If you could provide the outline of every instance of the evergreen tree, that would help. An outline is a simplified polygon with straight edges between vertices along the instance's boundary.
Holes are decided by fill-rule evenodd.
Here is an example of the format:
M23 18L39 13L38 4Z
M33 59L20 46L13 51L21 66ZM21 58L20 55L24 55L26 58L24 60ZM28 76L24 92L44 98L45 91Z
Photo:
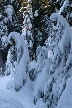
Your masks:
M47 1L49 0L32 0L33 16L34 14L33 21L33 30L34 44L33 48L36 53L36 50L37 46L40 46L38 45L43 46L45 42L45 40L49 37L49 33L50 25L51 25L50 18L49 18L52 12L55 12L55 6L54 8L53 3L49 2Z
M51 20L56 24L53 27L53 29L54 33L51 34L51 38L49 40L50 43L49 44L51 48L53 51L52 63L50 67L49 76L49 78L46 84L45 83L44 92L44 101L46 102L47 106L51 108L55 108L56 107L61 95L62 95L63 90L64 91L66 84L66 82L71 73L71 71L68 72L70 72L69 74L64 72L65 68L67 71L67 62L69 65L68 59L69 61L68 57L70 53L71 45L71 33L70 35L71 30L69 25L65 19L61 16L59 14L55 14L55 13L51 15ZM66 39L67 37L67 41L65 41ZM70 66L69 70L71 68ZM67 31L68 29L68 33ZM54 34L55 33L55 36Z
M21 0L4 0L0 2L1 8L1 12L3 15L4 19L4 23L7 27L8 31L8 35L11 31L16 31L21 32L19 31L23 28L21 28L22 22L23 21L22 14L20 14L19 10L21 6ZM19 16L20 15L22 16Z
M23 17L24 18L23 25L22 34L21 35L23 36L24 40L28 47L29 51L29 53L31 61L33 60L33 41L32 28L32 22L31 24L33 16L32 10L31 1L30 1L28 2L27 3L27 7L22 7L24 8Z
M4 53L2 54L3 56L2 55L3 60L3 64L4 66L7 59L7 54L10 47L8 44L8 47L5 47L5 43L4 42L6 38L7 35L8 37L8 34L12 31L19 31L20 33L21 28L22 27L20 27L22 23L21 23L23 20L20 21L19 17L20 18L18 15L19 15L20 4L21 6L20 2L22 1L18 0L1 0L0 3L0 7L1 11L0 16L0 41L1 45L0 46L2 51L0 51ZM12 51L13 56L12 57L14 56L15 57ZM5 68L5 66L2 67Z
M13 46L15 42L16 51L15 54L16 52L16 58L17 56L16 61L16 66L14 63L15 58L13 61L13 56L14 58L13 54L8 57L7 64L8 68L7 66L7 70L6 74L10 74L10 70L12 69L15 68L15 70L14 71L12 70L12 74L14 72L14 87L16 91L18 91L22 88L25 83L26 83L28 70L29 56L27 45L25 44L23 39L19 33L15 32L11 32L8 36L8 44L11 44L11 50L10 48L9 53L12 53L13 51L14 50L15 51L14 49ZM9 71L9 65L11 67ZM12 66L15 65L15 67Z

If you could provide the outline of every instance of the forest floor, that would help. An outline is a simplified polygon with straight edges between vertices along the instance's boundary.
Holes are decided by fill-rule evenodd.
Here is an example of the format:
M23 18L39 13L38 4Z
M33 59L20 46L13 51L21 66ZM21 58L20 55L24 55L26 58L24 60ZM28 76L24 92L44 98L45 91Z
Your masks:
M11 105L12 101L12 99L15 100L19 101L24 107L25 108L35 108L35 106L33 102L33 92L30 87L29 83L27 82L23 88L18 92L15 91L14 88L11 88L11 83L13 82L13 78L10 76L6 76L4 77L0 77L0 106L2 104L6 104L7 107L2 107L2 105L0 108L23 108L21 107L9 107L7 106ZM11 102L10 103L9 104L3 103L2 100L4 100L4 102L5 102L4 98L5 99L4 97L6 97L6 102L7 100L9 103L9 101ZM7 96L11 97L12 98L7 98L9 97ZM10 101L10 99L11 99L11 101Z

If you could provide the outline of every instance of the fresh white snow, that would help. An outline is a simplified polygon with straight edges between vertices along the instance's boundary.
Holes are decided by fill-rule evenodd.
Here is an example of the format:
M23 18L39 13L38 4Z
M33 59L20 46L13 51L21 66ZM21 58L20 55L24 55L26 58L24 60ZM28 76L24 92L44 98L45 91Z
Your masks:
M30 87L30 83L28 82L30 82L28 79L26 85L18 92L16 92L13 88L9 88L12 87L8 85L11 85L14 79L13 79L11 75L10 76L0 77L0 108L19 108L23 108L24 105L24 108L34 108L35 106L33 103L33 96L32 91ZM5 105L1 106L4 102ZM23 106L21 107L20 102ZM12 103L13 103L14 106L12 106ZM11 105L12 107L8 107Z
M0 90L0 108L25 108L20 102L14 99L7 95L9 94L4 92L6 91L4 91Z

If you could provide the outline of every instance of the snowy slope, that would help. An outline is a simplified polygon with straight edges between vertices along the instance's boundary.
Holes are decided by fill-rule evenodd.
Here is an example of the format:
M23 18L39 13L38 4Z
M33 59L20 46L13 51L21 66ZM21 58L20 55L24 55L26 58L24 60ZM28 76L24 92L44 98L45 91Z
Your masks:
M1 90L0 91L0 108L25 108L21 103L8 96L8 94Z
M9 76L6 76L2 78L1 76L0 81L0 90L1 88L0 93L0 105L2 105L2 103L7 105L7 107L4 106L0 106L0 108L8 108L8 106L11 106L13 102L13 105L15 106L9 107L10 108L23 108L24 107L21 107L19 106L21 102L21 104L25 107L24 108L33 108L36 106L33 104L33 96L32 91L30 85L31 87L30 82L28 79L26 85L18 92L14 92L16 91L12 88L13 89L9 89L11 84L9 83L12 83L14 79L10 76L12 75ZM7 85L9 87L7 90ZM19 102L15 101L18 100ZM4 103L5 101L7 103ZM16 104L14 103L16 102ZM3 101L4 99L4 102ZM18 104L18 107L17 106Z

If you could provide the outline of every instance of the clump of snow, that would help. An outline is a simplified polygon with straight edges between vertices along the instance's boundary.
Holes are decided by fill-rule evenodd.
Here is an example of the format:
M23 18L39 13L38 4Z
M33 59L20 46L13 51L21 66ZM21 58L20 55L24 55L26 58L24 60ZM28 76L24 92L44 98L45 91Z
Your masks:
M38 15L38 10L36 10L34 14L35 17L39 16Z
M31 0L28 0L28 2L31 2Z
M48 52L48 58L52 58L53 56L53 52L54 51L50 50Z
M33 69L36 69L36 61L34 60L30 62L29 63L29 71Z

